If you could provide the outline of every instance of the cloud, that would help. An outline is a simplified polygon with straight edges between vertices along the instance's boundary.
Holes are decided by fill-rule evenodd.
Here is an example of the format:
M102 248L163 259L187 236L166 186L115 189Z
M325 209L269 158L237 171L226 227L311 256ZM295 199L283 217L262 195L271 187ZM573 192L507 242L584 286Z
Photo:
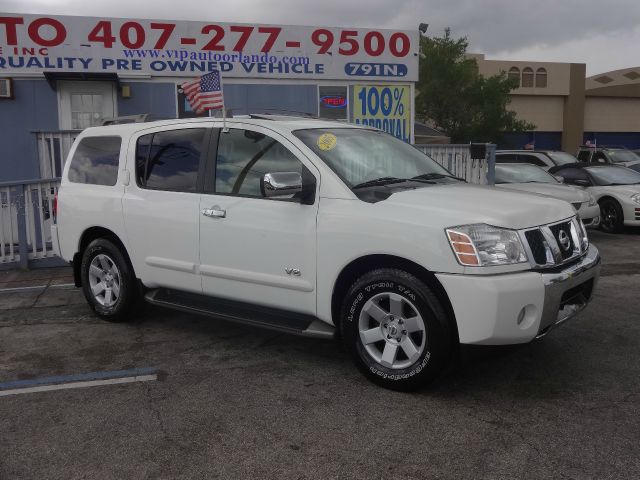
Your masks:
M205 20L230 22L263 23L415 29L420 22L430 23L429 34L441 35L445 27L451 27L454 37L467 36L473 52L487 53L488 57L510 55L519 60L518 55L537 56L525 60L587 62L589 71L601 71L635 65L640 62L632 48L638 39L636 26L640 13L640 3L636 0L611 0L605 4L591 0L531 0L525 1L479 0L312 0L182 0L178 3L174 0L139 1L113 0L106 2L88 2L84 0L0 0L0 11L11 12L113 16L186 20Z

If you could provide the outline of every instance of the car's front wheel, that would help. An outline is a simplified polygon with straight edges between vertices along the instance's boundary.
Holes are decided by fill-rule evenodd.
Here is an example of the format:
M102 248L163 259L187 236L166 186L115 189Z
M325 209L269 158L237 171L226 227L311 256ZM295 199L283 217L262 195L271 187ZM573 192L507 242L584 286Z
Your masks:
M101 238L92 241L85 250L82 257L81 270L81 278L84 295L93 311L100 317L109 321L118 322L130 320L130 314L138 301L139 293L137 282L132 269L119 248L108 239Z
M624 218L623 211L619 203L615 200L607 198L600 202L601 216L601 223L600 225L602 230L608 233L617 233L621 231L624 225Z
M447 316L438 299L428 285L410 273L395 268L382 268L363 275L350 288L343 303L341 317L341 334L346 346L359 369L374 382L390 389L408 391L424 386L439 374L449 359L451 347L451 337Z

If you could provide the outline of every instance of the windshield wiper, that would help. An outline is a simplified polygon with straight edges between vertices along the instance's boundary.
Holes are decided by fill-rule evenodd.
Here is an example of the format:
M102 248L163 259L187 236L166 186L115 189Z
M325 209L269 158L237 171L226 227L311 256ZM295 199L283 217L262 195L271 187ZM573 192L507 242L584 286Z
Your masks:
M371 180L360 183L353 186L352 189L356 189L368 187L373 186L381 186L394 183L406 182L407 180L396 177L387 176Z
M459 177L448 174L446 174L431 172L433 173L427 173L415 176L410 179L413 180L429 180L445 178L452 178L463 182L467 182L464 179Z

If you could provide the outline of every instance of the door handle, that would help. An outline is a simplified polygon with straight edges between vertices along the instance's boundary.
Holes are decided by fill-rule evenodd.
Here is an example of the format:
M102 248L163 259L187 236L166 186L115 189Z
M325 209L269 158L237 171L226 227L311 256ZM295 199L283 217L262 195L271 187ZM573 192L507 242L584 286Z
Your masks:
M225 218L226 216L226 210L222 209L217 206L215 206L211 208L206 208L202 210L201 214L208 217L219 218Z

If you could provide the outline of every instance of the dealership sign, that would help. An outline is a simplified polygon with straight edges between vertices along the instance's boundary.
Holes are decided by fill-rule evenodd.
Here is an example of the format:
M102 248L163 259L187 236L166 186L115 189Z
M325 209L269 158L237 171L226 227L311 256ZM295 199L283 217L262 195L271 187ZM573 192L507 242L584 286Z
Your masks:
M354 123L378 128L406 142L411 142L411 88L407 85L393 85L355 85L354 90L354 96L353 107Z
M217 69L229 78L283 78L353 80L418 81L418 31L409 31L218 23L178 21L8 14L0 14L0 75L39 73L47 71L94 73L145 74L156 76L191 76Z

